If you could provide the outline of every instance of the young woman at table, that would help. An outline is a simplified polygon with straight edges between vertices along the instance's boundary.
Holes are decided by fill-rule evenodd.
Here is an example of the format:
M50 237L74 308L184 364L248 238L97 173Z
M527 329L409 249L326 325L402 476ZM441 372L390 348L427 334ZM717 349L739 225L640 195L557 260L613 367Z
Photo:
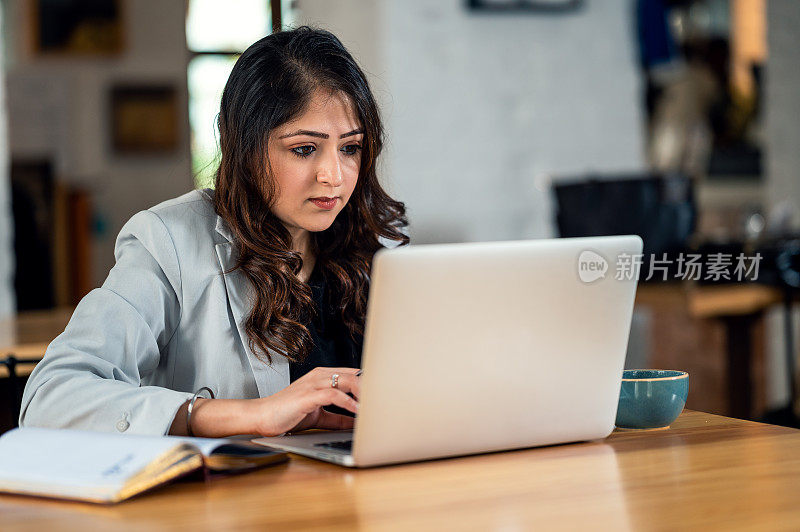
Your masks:
M24 393L20 424L145 434L188 434L211 437L239 434L273 435L309 428L350 428L354 418L322 409L331 405L356 414L358 409L360 357L371 262L382 242L407 245L405 207L382 190L376 175L376 160L382 148L382 127L377 107L363 72L337 38L327 32L304 27L271 35L250 46L236 62L223 93L219 118L221 157L214 190L194 191L134 215L121 230L115 246L116 263L102 287L92 291L79 303L66 330L49 345L45 356L30 377ZM200 399L200 390L207 387L215 398Z

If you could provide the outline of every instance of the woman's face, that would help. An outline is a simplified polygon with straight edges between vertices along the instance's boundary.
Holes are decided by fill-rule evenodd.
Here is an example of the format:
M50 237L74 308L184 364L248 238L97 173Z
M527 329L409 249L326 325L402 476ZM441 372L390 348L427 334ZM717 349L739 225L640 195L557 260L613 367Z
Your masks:
M284 224L296 242L306 235L305 231L316 232L327 229L347 203L356 185L360 167L363 133L356 114L346 95L317 89L303 114L294 120L280 126L272 131L268 140L268 155L278 193L271 210ZM326 202L323 198L335 198Z

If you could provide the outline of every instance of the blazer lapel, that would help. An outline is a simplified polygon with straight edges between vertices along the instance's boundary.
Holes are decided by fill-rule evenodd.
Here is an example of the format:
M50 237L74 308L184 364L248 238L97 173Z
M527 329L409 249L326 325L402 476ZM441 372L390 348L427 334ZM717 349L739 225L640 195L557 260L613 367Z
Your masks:
M244 321L249 313L253 304L251 287L249 281L240 271L236 271L229 273L224 273L224 279L230 311L236 323L237 330L252 369L260 396L265 397L273 394L289 385L289 367L288 360L283 356L271 350L270 355L273 362L269 365L256 357L249 347L249 342L244 326ZM224 237L226 241L216 244L215 248L222 272L227 272L235 266L237 257L232 233L222 218L217 217L216 229L218 233Z

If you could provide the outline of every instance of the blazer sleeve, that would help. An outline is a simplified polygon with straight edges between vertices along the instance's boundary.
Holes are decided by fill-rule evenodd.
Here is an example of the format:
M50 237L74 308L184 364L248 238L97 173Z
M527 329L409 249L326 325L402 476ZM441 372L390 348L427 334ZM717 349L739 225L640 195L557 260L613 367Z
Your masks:
M163 365L161 354L177 329L181 314L181 279L179 261L170 233L156 212L142 211L132 217L121 230L115 245L115 264L101 288L93 290L81 300L64 332L49 344L43 359L32 372L24 391L19 425L158 435L167 433L177 411L193 394L156 386L142 386L142 378Z

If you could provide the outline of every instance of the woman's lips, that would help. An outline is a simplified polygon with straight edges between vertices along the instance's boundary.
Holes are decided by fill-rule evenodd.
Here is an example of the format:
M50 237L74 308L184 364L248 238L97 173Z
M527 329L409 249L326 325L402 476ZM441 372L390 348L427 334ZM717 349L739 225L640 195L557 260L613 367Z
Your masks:
M334 208L338 200L338 196L333 198L313 198L309 200L318 207L326 210L330 210Z

